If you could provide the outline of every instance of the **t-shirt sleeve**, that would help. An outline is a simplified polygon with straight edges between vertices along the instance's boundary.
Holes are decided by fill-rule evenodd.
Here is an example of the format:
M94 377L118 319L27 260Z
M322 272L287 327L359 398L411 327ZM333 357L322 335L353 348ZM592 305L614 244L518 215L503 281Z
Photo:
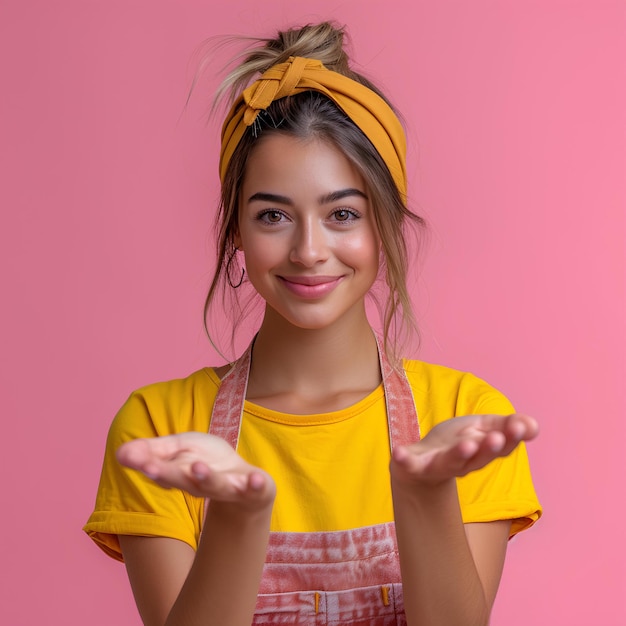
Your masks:
M512 520L511 536L528 528L541 516L542 510L533 486L526 446L522 441L507 457L496 459L483 468L457 480L458 492L464 522L486 522L498 520ZM507 415L515 412L513 407L506 397L488 384L472 375L466 373L461 383L457 402L456 415L475 414L486 414Z
M199 500L177 489L163 489L140 472L122 466L115 457L116 451L121 444L132 439L168 435L175 430L168 417L168 409L152 394L140 391L132 394L115 417L108 434L102 472L96 500L95 509L84 528L85 532L109 555L118 560L123 560L117 536L121 534L173 538L186 542L195 549L197 545Z

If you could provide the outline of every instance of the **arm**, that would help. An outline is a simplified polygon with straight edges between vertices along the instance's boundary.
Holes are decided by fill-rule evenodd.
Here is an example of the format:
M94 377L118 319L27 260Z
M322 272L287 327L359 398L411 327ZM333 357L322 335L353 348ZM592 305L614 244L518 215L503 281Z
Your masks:
M537 433L537 423L531 418L519 415L505 416L482 415L454 418L437 426L421 441L409 446L396 449L390 466L396 527L408 623L432 626L455 624L482 626L487 625L501 576L510 526L508 521L463 525L456 488L456 478L482 467L495 458L508 455L521 440L533 438Z
M173 539L152 537L120 536L120 542L133 592L143 621L147 626L180 625L191 626L210 623L238 626L251 623L264 562L275 490L274 483L268 475L244 462L225 442L209 435L198 433L185 433L180 435L128 442L118 450L118 459L125 465L141 470L162 486L181 488L195 495L211 499L197 553L185 543Z

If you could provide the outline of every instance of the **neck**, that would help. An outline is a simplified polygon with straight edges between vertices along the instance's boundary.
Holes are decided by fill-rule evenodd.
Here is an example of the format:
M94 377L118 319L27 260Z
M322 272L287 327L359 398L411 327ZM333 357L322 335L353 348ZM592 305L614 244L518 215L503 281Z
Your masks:
M248 392L248 397L263 396L296 392L305 396L333 395L348 389L374 389L380 382L379 357L375 338L363 309L354 315L347 315L333 325L319 329L303 329L294 326L267 310L254 345Z

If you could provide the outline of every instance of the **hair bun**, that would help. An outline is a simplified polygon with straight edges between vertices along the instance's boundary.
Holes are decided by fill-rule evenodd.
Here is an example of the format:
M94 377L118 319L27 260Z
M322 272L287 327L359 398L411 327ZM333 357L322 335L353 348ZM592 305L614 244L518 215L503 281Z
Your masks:
M319 24L309 25L280 32L275 40L267 40L266 49L269 54L276 53L275 57L270 60L269 66L286 61L291 56L313 58L319 60L329 69L344 74L349 71L349 60L344 48L345 29L330 22L323 22Z
M240 40L250 44L234 58L233 62L243 59L225 78L217 91L214 105L222 102L226 98L231 104L241 92L261 74L276 64L285 62L291 57L304 57L318 60L328 69L348 77L368 87L386 100L385 96L366 78L350 69L349 58L344 46L348 39L345 27L329 22L324 22L317 24L311 24L279 32L275 38L241 38ZM237 38L229 38L229 41L237 41Z

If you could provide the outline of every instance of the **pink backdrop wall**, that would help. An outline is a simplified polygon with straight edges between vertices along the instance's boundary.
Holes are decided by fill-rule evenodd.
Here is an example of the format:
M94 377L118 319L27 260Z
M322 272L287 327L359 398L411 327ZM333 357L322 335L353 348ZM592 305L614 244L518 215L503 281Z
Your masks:
M543 434L530 448L537 488L546 510L544 520L512 544L493 621L494 626L626 624L623 505L625 259L626 5L620 0L513 2L446 0L317 0L314 12L294 0L216 2L147 0L4 0L0 8L1 143L2 273L1 371L3 407L2 484L2 571L0 623L15 626L50 624L103 626L139 623L122 566L105 558L79 530L92 508L107 428L113 415L133 387L184 374L215 360L201 332L201 308L211 255L209 233L216 193L216 130L203 127L199 101L180 119L191 75L190 59L197 44L210 34L267 33L280 26L332 17L351 26L356 59L386 88L409 122L412 203L430 220L432 237L416 296L423 330L422 358L473 371L507 392L519 409L539 417Z

